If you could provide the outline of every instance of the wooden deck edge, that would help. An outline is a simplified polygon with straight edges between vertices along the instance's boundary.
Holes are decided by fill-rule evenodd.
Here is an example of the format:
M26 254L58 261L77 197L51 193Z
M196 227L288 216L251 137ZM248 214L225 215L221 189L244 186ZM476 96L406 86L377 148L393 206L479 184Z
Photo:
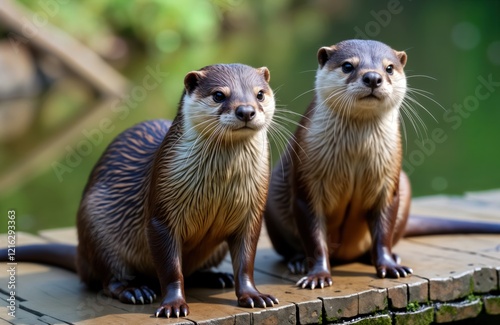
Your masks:
M467 319L479 324L488 323L499 324L500 318L500 265L497 258L477 255L457 256L465 260L467 264L448 273L416 272L412 277L395 280L358 280L364 283L358 292L348 293L342 284L346 276L340 274L347 270L358 270L361 274L372 267L354 264L335 268L338 290L328 291L295 289L292 285L279 287L281 303L274 308L260 309L240 309L236 315L232 308L228 308L228 314L205 318L197 313L182 319L170 319L167 324L375 324L425 324L458 321ZM51 241L53 236L63 242L73 238L74 228L41 232L39 236L24 234L23 242ZM20 306L26 317L40 320L41 315L58 319L56 315L45 314L44 309L32 311L28 308L22 308L26 303L20 301ZM489 247L496 242L496 237L478 236L475 240L479 242L479 238L487 238L489 244L480 246ZM0 287L0 301L7 304L8 293ZM10 323L17 323L5 316L0 313L0 318ZM359 283L353 278L348 285L358 287ZM260 265L264 265L271 260L262 259ZM417 245L411 241L404 240L409 246ZM402 245L399 250L412 253ZM428 254L436 254L429 248ZM89 319L82 323L93 323ZM451 259L442 263L451 263ZM256 274L263 273L256 269ZM148 315L141 312L141 317ZM338 295L341 289L344 293ZM265 290L271 292L269 287Z
M114 300L103 299L97 294L83 290L75 275L53 267L31 264L24 267L19 263L19 284L18 316L13 320L0 311L0 320L10 324L43 324L60 322L70 324L114 324L133 323L156 324L232 324L424 324L454 322L461 324L500 324L500 255L499 236L494 234L444 235L404 238L393 249L414 271L411 277L396 279L378 279L373 272L373 266L357 262L332 267L334 286L323 289L310 290L297 288L293 285L301 276L289 274L280 256L274 251L264 227L259 242L254 275L257 286L262 292L271 293L280 299L280 304L270 308L245 309L237 306L233 290L190 289L186 293L192 313L185 318L168 320L151 318L154 308L149 306L124 306ZM76 243L76 228L71 228L40 231L38 235L17 232L18 245L52 242ZM468 206L469 201L448 200L437 197L418 203L425 209L439 210L453 218L457 210ZM498 203L474 205L462 216L470 220L498 220L500 210L491 208ZM5 285L0 285L0 302L6 307L9 303ZM232 266L228 259L219 267L219 271L231 272ZM7 237L4 233L0 238L0 244L6 242ZM6 271L0 278L5 281Z

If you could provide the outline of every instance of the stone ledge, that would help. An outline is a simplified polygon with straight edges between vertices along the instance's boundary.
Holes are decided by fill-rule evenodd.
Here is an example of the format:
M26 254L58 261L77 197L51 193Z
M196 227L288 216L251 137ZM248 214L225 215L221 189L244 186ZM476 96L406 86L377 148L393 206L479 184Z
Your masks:
M482 309L482 302L479 298L478 300L453 303L436 304L436 309L435 318L437 323L443 323L478 317Z

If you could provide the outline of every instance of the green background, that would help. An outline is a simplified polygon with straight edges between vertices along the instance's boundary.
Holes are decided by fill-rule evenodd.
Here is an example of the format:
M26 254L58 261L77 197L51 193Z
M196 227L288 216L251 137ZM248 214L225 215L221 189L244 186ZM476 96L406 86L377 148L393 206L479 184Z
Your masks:
M28 175L15 186L0 193L0 213L7 215L7 209L14 208L17 213L17 230L32 232L41 229L74 225L80 197L90 170L106 146L116 134L139 121L155 118L174 118L182 90L184 77L187 72L218 62L239 62L254 66L267 66L271 72L271 85L275 91L281 116L298 117L284 114L284 109L303 113L313 95L311 91L317 66L316 53L319 47L356 37L380 40L399 50L405 50L409 56L406 70L410 86L430 93L431 100L416 93L412 95L423 107L412 105L423 123L416 122L417 130L405 116L406 135L404 141L405 168L410 174L414 196L442 194L457 194L500 187L500 126L500 25L500 1L410 1L346 1L240 0L130 1L108 0L62 1L55 7L44 7L40 1L21 1L38 13L47 14L50 22L95 49L111 37L126 44L127 56L115 58L109 55L108 62L135 84L140 86L148 67L158 67L169 75L136 106L124 120L111 110L109 115L115 127L71 173L65 173L61 182L51 167L54 159L42 164L36 174ZM70 87L57 95L52 108L39 116L34 128L14 146L0 145L0 167L5 170L24 157L22 148L51 132L50 123L69 120L78 114L75 105L79 96L87 96ZM481 88L480 97L476 92L481 78L493 80L493 86ZM67 152L62 148L56 161L63 163ZM74 146L81 139L69 140L67 145ZM274 147L273 160L278 159L279 153ZM7 222L2 222L0 231L5 232ZM454 111L458 104L464 106L461 111ZM293 131L294 127L291 123L284 126ZM97 127L98 121L87 129ZM111 54L119 50L106 51Z

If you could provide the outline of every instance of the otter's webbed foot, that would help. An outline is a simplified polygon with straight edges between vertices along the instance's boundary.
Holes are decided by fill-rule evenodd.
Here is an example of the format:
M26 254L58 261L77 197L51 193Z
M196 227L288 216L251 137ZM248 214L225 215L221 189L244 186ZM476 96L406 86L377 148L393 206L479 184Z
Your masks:
M410 276L413 272L411 268L401 265L400 264L400 259L398 255L394 254L388 255L384 253L383 257L375 262L376 271L378 277L383 278L395 278L406 277Z
M185 282L186 287L212 288L215 289L233 288L235 284L234 278L233 274L223 272L203 271L198 271L188 277Z
M156 293L146 285L138 286L134 286L124 281L113 279L108 284L103 286L105 294L110 297L117 299L123 303L134 304L151 304L156 298Z

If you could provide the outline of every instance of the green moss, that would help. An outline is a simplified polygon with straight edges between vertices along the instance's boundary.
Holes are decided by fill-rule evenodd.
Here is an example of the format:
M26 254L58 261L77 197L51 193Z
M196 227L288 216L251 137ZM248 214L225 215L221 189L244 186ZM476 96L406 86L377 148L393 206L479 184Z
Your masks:
M334 317L326 317L327 322L329 323L338 321L340 318Z
M420 315L419 320L419 324L425 325L430 324L434 321L434 313L433 309L429 309L428 311L421 314Z
M407 304L406 310L409 312L415 312L420 309L420 305L419 303L415 301L416 302L411 302Z
M482 301L481 296L478 296L471 293L467 297L467 301L470 302L474 302L478 301L479 303L479 308L482 309L484 304L483 299Z
M489 303L494 304L500 306L500 297L498 297L488 296L487 299Z
M500 310L500 297L490 296L486 296L484 301L483 300L481 301L485 306L486 312L489 314L498 314Z
M469 287L469 291L471 295L474 291L475 284L474 283L474 277L471 277L470 280Z
M466 298L467 301L470 302L476 301L480 299L480 297L476 295L475 295L472 293L470 293Z
M389 317L372 317L364 319L360 322L360 324L365 325L391 325L392 323L391 318Z
M318 318L318 324L321 324L319 325L323 324L323 317L321 313Z
M402 312L398 312L394 313L394 324L403 325L411 324L414 325L428 325L434 322L434 307L428 307L426 308L421 308L417 311ZM417 303L413 303L413 307L419 304Z
M449 314L453 316L456 316L458 312L456 308L453 306L452 306L444 304L440 306L437 311L438 314L443 315Z

